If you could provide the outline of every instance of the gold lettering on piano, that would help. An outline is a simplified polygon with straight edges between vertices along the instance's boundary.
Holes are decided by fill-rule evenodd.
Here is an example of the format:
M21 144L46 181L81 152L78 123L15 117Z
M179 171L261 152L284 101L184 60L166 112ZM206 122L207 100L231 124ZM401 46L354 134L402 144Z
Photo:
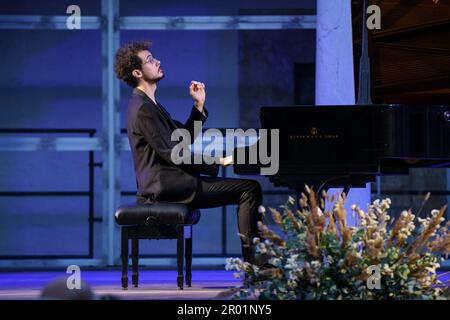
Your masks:
M289 135L289 139L296 140L314 140L327 139L325 140L332 139L339 139L339 134L325 133L319 133L318 129L316 127L312 127L309 131L311 133L307 134L291 134Z

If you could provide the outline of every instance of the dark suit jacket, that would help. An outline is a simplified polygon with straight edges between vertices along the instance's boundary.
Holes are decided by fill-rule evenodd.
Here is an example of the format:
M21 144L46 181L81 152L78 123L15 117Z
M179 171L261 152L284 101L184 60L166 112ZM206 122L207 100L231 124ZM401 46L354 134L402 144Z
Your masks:
M203 114L194 107L185 125L170 118L170 114L158 103L154 103L142 90L134 89L128 105L127 122L127 131L135 168L137 183L137 203L167 202L188 203L194 198L197 189L198 175L202 174L217 176L219 167L216 163L211 165L205 164L187 164L175 165L171 159L172 148L179 142L171 140L172 131L178 128L184 128L190 131L193 138L194 121L205 121L208 113L205 107Z

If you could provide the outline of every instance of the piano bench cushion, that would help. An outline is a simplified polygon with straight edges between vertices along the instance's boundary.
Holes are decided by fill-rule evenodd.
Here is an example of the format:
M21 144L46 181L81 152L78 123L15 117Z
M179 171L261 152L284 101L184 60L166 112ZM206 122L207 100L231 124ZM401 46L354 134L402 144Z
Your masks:
M192 225L197 223L200 218L200 210L193 210L184 204L168 203L146 204L138 204L134 203L132 204L126 204L119 207L115 213L115 219L118 224L122 226L148 225L161 224L174 224L172 225L181 224Z

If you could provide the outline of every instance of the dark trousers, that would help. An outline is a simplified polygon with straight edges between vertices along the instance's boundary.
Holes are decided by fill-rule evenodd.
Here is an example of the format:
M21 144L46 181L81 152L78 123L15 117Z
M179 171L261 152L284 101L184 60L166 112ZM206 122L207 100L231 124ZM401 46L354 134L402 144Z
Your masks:
M253 238L258 236L258 231L257 222L261 220L261 213L258 212L258 208L262 203L262 193L260 185L257 181L246 179L224 178L206 177L200 176L196 194L189 206L200 209L203 208L211 208L229 205L238 205L237 216L238 214L238 226L241 237L243 260L249 262L253 262L254 255L254 251L252 243Z

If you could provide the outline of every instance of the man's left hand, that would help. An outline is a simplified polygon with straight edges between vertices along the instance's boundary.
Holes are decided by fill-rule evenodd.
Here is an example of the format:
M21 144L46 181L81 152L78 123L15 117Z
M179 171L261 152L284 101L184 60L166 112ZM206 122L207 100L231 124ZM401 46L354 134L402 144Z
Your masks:
M190 94L194 100L195 106L200 112L202 112L206 97L206 94L205 87L204 83L196 81L191 81L190 88L189 86L190 92Z
M233 157L232 155L228 156L224 157L226 158L220 158L220 165L224 166L225 167L229 166L230 165L234 164Z

